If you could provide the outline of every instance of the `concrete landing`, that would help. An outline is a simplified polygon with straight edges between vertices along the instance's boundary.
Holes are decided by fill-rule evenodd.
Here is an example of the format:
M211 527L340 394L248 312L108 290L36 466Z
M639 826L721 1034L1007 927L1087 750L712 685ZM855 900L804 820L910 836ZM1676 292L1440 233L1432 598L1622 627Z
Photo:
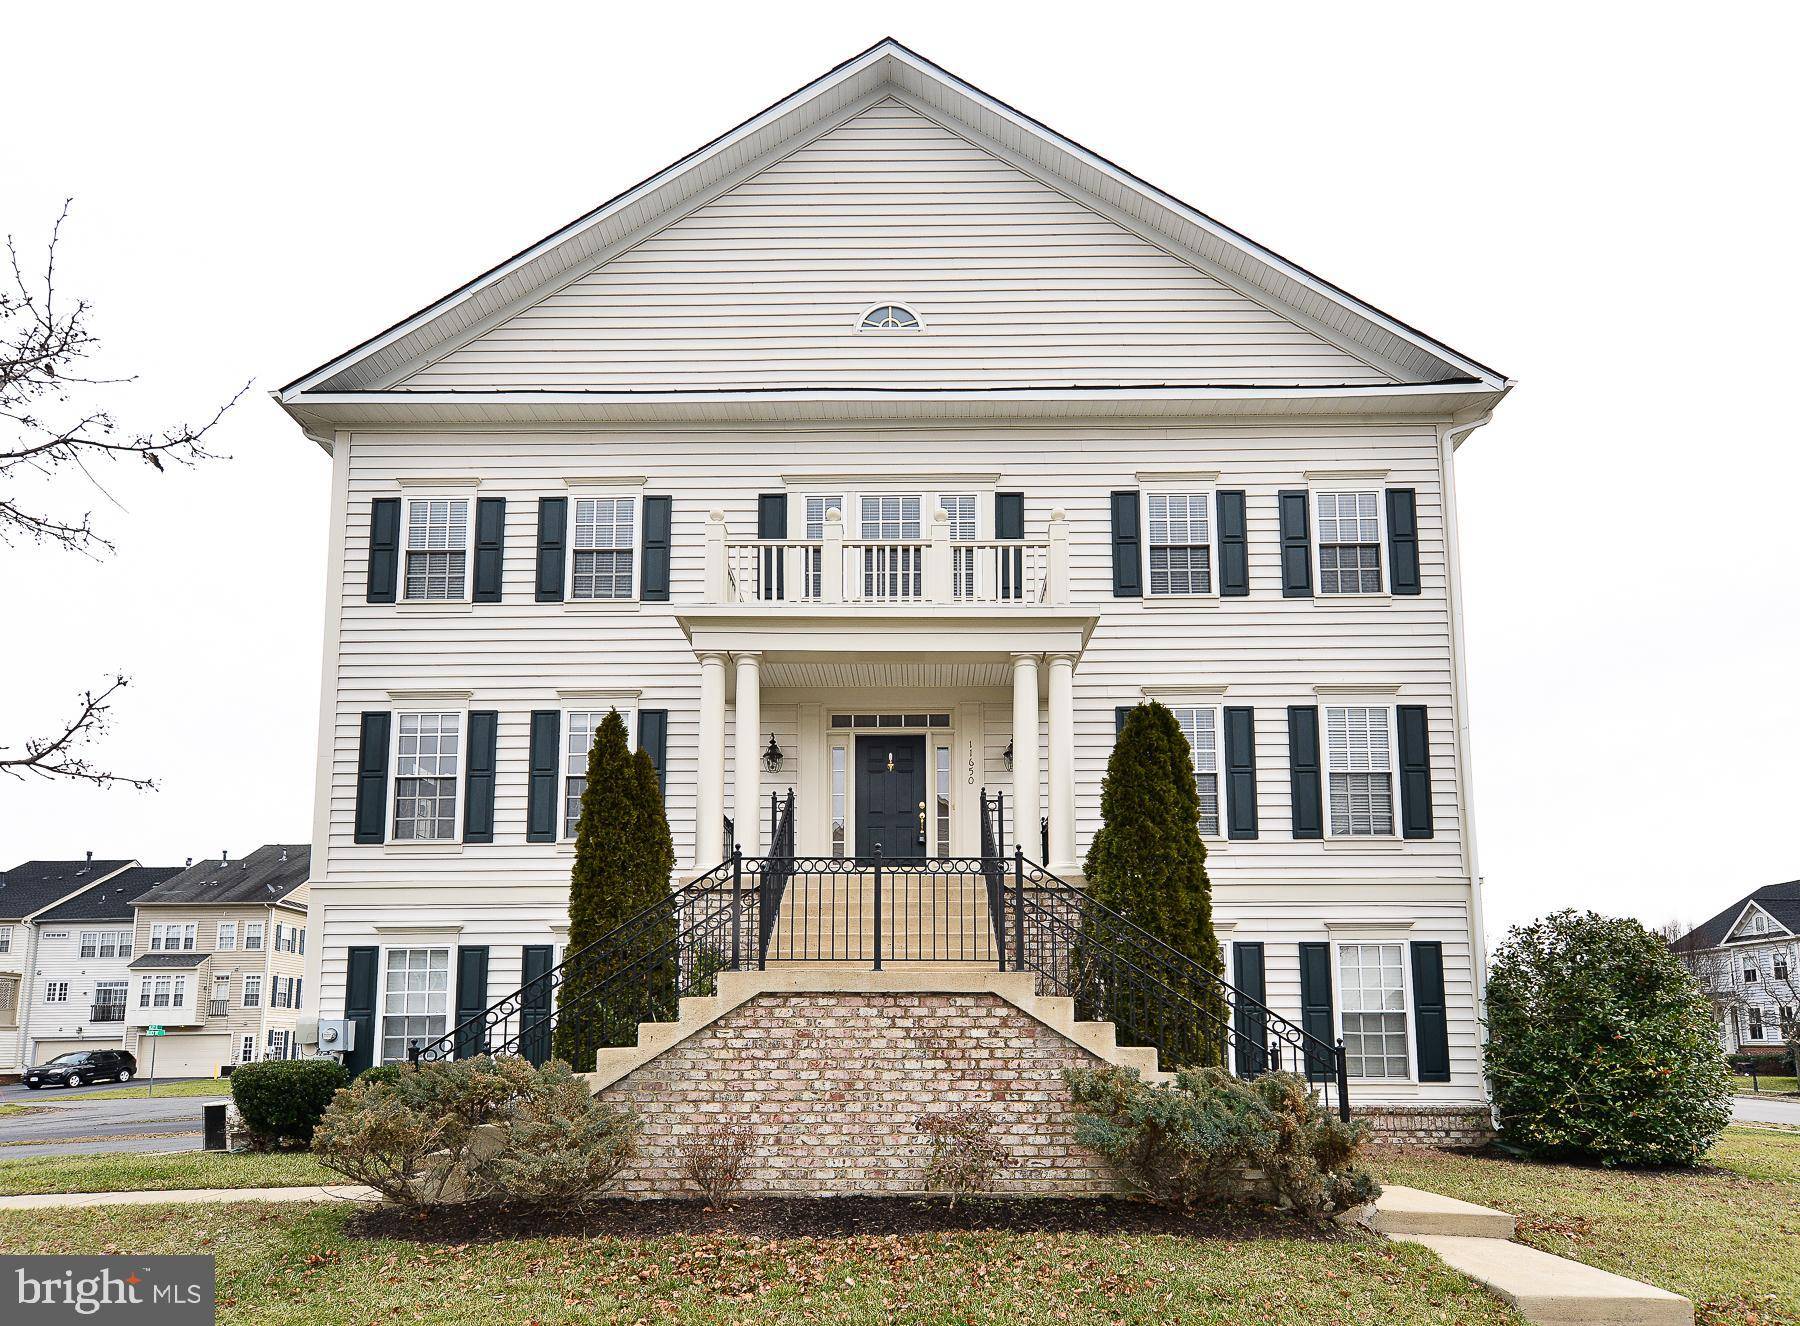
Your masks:
M1530 1321L1545 1326L1692 1326L1694 1315L1691 1301L1658 1288L1501 1238L1434 1234L1397 1234L1395 1238L1429 1248L1449 1266L1484 1285Z
M1411 1235L1443 1235L1507 1240L1516 1234L1516 1218L1507 1213L1431 1192L1395 1185L1383 1185L1382 1194L1373 1206L1360 1213L1360 1221L1375 1231L1388 1236Z

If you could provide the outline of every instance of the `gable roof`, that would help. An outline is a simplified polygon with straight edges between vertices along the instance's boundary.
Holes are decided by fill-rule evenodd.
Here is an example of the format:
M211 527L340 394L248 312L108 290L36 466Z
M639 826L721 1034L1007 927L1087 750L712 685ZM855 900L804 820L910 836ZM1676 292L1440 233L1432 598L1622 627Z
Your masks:
M1674 946L1679 952L1718 947L1731 935L1739 919L1752 904L1763 910L1794 934L1800 934L1800 879L1765 886L1735 903L1675 942ZM1781 937L1772 934L1758 937L1761 941Z
M128 860L32 860L0 874L0 922L19 921L84 890L134 864Z
M37 920L42 923L100 920L132 920L132 906L139 897L158 884L181 872L183 867L148 867L135 866L126 869L100 884L75 895L38 916Z
M209 859L197 862L139 896L136 905L189 904L237 905L278 903L309 880L310 848L308 844L270 844L259 847L240 860Z
M1396 390L1430 384L1460 387L1489 404L1512 385L1503 375L1341 289L1045 126L888 38L414 314L290 383L276 398L305 425L317 428L323 416L305 411L306 404L342 404L345 398L393 399L392 386L413 371L521 311L572 277L593 269L646 235L759 171L794 147L888 96L899 99L954 127L958 133L1196 264L1251 290L1285 316L1388 369L1397 383L1369 382L1336 390ZM439 390L431 396L519 397L525 392ZM555 394L620 395L617 391ZM1222 383L1196 389L1218 393Z

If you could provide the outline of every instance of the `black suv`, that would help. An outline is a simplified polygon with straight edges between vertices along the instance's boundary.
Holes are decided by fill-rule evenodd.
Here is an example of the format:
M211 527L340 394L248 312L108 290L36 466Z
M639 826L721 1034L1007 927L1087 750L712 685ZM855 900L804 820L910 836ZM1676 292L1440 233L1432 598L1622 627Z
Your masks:
M29 1067L24 1074L24 1085L33 1090L46 1086L75 1087L102 1080L112 1080L122 1083L130 1081L136 1072L135 1055L121 1049L98 1049L65 1053L42 1065Z

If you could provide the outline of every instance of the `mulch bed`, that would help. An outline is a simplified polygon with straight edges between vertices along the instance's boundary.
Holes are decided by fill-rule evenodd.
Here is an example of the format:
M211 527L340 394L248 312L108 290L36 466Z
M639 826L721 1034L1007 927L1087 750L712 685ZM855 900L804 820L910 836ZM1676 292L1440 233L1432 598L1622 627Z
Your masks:
M689 1235L771 1239L905 1236L949 1232L1152 1234L1194 1239L1239 1239L1269 1237L1330 1239L1343 1231L1264 1211L1207 1211L1186 1215L1129 1199L963 1199L953 1209L946 1199L894 1197L750 1198L715 1212L696 1200L599 1201L579 1211L522 1211L503 1208L447 1208L426 1216L383 1205L357 1214L345 1231L353 1237L393 1239L424 1243L466 1243L549 1237L642 1239Z

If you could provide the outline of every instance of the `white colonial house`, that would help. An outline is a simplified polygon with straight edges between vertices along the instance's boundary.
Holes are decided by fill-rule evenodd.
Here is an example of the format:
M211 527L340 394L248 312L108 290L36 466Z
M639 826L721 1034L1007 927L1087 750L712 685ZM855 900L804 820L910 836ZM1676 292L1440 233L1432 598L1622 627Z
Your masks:
M1471 810L1455 491L1456 451L1510 390L1508 378L1277 255L889 39L277 393L333 469L307 977L324 1019L350 1022L353 1064L400 1059L561 960L574 819L594 725L615 707L661 771L682 881L726 878L733 841L759 882L761 959L868 958L875 859L890 863L886 907L925 909L887 940L889 967L943 955L1039 963L1022 876L1074 888L1099 817L1101 783L1121 714L1148 698L1172 707L1193 747L1226 973L1249 1007L1343 1046L1358 1104L1480 1107L1481 902ZM901 898L892 862L945 861L932 887ZM844 863L836 885L823 865L787 879L780 855ZM925 915L951 898L976 900L972 916Z
M1676 941L1674 948L1697 973L1720 1012L1721 1041L1728 1053L1779 1055L1800 1024L1800 880L1761 887Z

